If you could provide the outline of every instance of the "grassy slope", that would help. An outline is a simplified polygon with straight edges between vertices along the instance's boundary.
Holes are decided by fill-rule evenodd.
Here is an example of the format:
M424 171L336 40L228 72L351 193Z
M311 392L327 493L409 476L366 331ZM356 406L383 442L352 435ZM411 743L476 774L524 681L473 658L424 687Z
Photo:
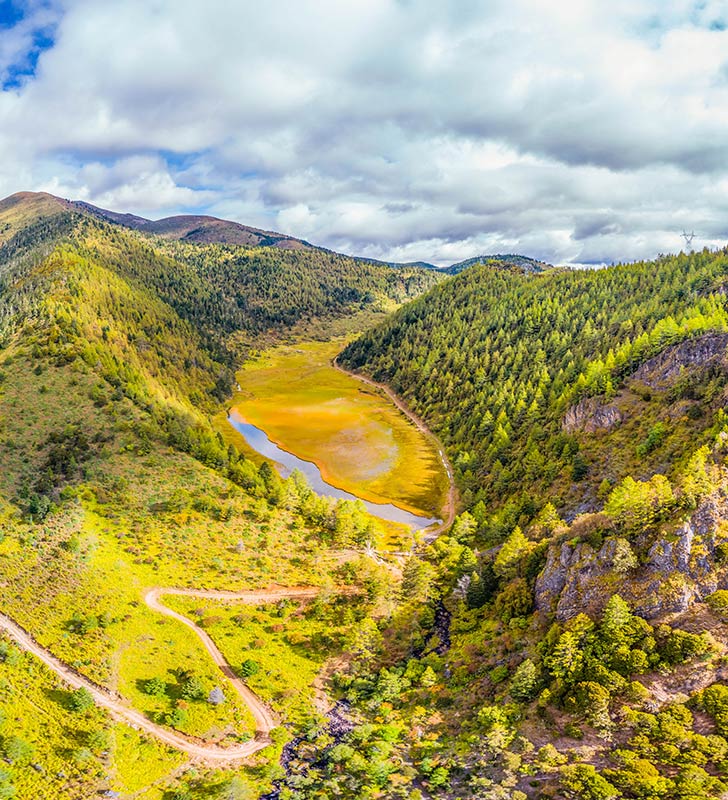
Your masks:
M66 800L95 796L100 785L128 794L136 793L148 800L159 800L162 790L153 785L175 769L183 761L180 757L124 726L113 724L105 714L95 708L81 714L69 708L69 695L58 679L30 656L17 653L10 644L10 656L0 666L0 711L3 721L0 725L0 736L4 742L14 736L31 746L29 754L5 766L20 798L51 797Z
M218 347L137 279L121 274L114 263L133 238L91 222L56 227L44 219L21 240L14 238L4 252L3 326L4 346L0 359L0 443L4 455L0 486L4 538L0 545L0 563L4 579L3 608L56 654L93 679L116 690L152 717L169 714L178 704L179 670L192 670L207 689L225 683L192 633L172 620L158 618L140 602L144 588L155 585L246 588L271 584L330 583L340 560L329 558L321 531L307 525L293 506L295 494L274 485L277 497L243 462L246 490L224 477L233 463L207 423L206 411L218 405L214 395L225 370ZM157 798L177 761L161 759L156 772L145 769L147 744L118 726L119 750L104 764L92 753L88 780L74 796L93 796L109 772L111 784ZM174 724L181 730L217 740L251 731L249 713L232 698L220 707L193 700ZM304 688L316 670L300 671L296 661L282 663L278 681ZM79 726L69 722L69 729L49 728L48 746L62 753L64 743ZM159 698L143 693L143 683L154 676L167 683L167 695ZM64 780L48 770L45 791L61 794ZM314 713L305 693L295 698L296 715ZM257 768L247 778L266 786L268 771ZM225 778L199 773L211 787ZM14 781L20 787L34 769L29 767ZM276 753L263 753L255 761L264 766ZM40 692L46 680L41 672L32 684ZM158 788L145 791L146 779L161 780ZM310 623L301 619L302 637L311 633ZM298 619L292 619L287 628L295 638ZM36 512L38 497L47 504Z

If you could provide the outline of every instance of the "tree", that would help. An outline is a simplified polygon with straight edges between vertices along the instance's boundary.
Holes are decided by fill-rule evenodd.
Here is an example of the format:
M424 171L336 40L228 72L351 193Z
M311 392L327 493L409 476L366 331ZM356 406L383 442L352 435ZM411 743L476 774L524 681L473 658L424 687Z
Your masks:
M468 547L464 545L457 562L457 572L460 577L471 574L476 569L478 564L477 559L473 551Z
M72 710L78 713L82 713L88 710L94 706L94 700L89 690L84 687L81 687L70 693L69 704Z
M516 732L510 722L507 710L500 706L484 705L478 713L477 718L479 723L486 735L486 743L493 751L500 752L509 746L515 737Z
M532 611L533 603L533 599L531 591L525 579L523 578L517 578L509 583L504 589L496 598L494 605L494 609L504 622L508 622L515 617L524 617Z
M615 594L609 600L606 605L603 615L600 630L603 639L608 643L613 643L620 642L624 639L625 634L633 619L633 616L629 606L619 594Z
M611 719L609 713L610 693L608 689L601 685L592 681L578 683L576 690L576 704L584 713L588 722L598 729L605 730L611 726Z
M538 686L538 672L536 667L531 659L526 659L519 665L514 674L511 683L510 691L511 695L514 699L527 702L535 696Z
M481 569L480 573L473 573L470 583L467 588L466 595L466 601L469 608L479 608L486 604L491 598L498 587L498 579L494 572L492 564L488 563Z
M543 537L551 535L556 530L565 526L565 522L560 518L553 503L548 502L543 507L531 525L529 530L533 536Z
M533 548L533 543L529 542L522 532L521 528L517 526L503 544L500 549L494 562L494 569L496 574L501 577L512 577L516 574L517 566L521 559Z
M580 482L586 477L589 471L588 463L581 452L577 452L573 457L571 469L572 473L572 480L575 482Z
M375 623L370 617L366 617L359 624L354 626L347 643L347 648L352 654L356 660L364 664L371 662L381 646L382 642L381 634Z
M608 781L597 772L593 766L585 764L561 767L560 786L566 792L566 796L578 800L615 800L620 796L620 792Z
M240 673L242 677L247 678L259 673L260 667L258 663L252 659L247 659L242 662L240 669Z
M632 477L628 476L612 490L605 505L605 512L628 532L636 532L653 524L673 505L675 500L670 482L664 475L656 474L648 481L635 481Z
M546 664L554 677L569 679L579 671L583 663L583 656L578 635L571 631L565 631L560 637L552 653L546 660Z
M412 556L405 563L403 568L401 590L403 598L408 601L425 602L430 599L432 588L436 575L436 571L432 564L420 558Z
M477 523L475 518L466 511L456 517L450 533L452 537L462 544L471 545L477 529Z
M250 787L242 778L235 776L225 783L221 789L218 795L219 800L253 800L254 795Z
M422 687L428 688L434 685L437 681L437 676L436 674L430 665L428 665L420 677L419 682Z

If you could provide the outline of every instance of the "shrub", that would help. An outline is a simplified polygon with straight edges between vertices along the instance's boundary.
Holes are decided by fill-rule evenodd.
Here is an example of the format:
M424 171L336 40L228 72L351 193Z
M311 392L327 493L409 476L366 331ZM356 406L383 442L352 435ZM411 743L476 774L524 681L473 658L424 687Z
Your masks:
M240 673L242 677L247 678L252 676L258 673L260 669L259 664L255 661L251 659L247 659L243 661L240 667Z
M17 736L13 735L2 739L2 755L12 764L18 764L27 763L33 757L34 751L34 747L23 739Z
M144 691L147 695L159 697L164 696L167 690L166 683L160 677L154 677L144 682Z
M706 598L706 602L712 611L718 615L723 616L728 615L728 591L721 589L711 594Z
M496 597L495 604L495 611L505 623L515 617L522 617L527 615L531 612L533 604L533 600L531 592L525 579L519 578L510 582L500 594Z
M709 639L703 634L694 634L678 629L673 629L660 644L660 655L665 662L670 665L681 663L693 657L706 653L710 647Z
M77 713L82 713L88 710L94 706L94 700L89 690L84 687L81 687L70 693L69 702L70 708Z
M498 685L507 679L509 672L508 668L503 665L499 665L489 672L489 676L490 680L494 685Z
M187 700L200 700L204 698L206 694L205 688L202 680L193 674L182 683L181 696Z
M699 708L709 714L714 720L719 733L724 736L728 734L728 687L721 684L714 684L700 692L696 697L697 704Z

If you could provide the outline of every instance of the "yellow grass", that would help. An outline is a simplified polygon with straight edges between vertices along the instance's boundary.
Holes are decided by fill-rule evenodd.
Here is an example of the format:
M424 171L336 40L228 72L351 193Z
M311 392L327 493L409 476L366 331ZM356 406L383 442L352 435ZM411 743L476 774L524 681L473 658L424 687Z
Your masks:
M249 422L265 431L276 444L302 458L316 463L327 482L372 502L391 503L414 513L428 515L439 514L448 480L434 446L383 394L332 367L330 361L343 347L344 341L340 339L326 342L310 342L278 346L265 351L257 358L247 363L237 375L241 389L233 397L232 407Z

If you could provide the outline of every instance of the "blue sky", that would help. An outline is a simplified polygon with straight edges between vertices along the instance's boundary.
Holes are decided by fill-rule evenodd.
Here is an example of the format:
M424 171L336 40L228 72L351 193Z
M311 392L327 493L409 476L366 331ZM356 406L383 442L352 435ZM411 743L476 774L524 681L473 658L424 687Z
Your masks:
M220 0L40 0L0 2L0 196L21 190L43 190L154 218L176 212L206 212L289 233L338 250L381 258L448 263L486 252L521 252L558 263L596 263L652 256L681 247L680 230L695 229L697 246L719 246L728 239L728 2L663 0L571 0L456 0L274 0L270 3Z
M43 51L52 47L54 43L54 33L58 17L58 10L50 3L38 3L16 2L12 0L0 0L0 39L5 40L0 87L3 90L19 89L24 82L34 76L38 59Z

